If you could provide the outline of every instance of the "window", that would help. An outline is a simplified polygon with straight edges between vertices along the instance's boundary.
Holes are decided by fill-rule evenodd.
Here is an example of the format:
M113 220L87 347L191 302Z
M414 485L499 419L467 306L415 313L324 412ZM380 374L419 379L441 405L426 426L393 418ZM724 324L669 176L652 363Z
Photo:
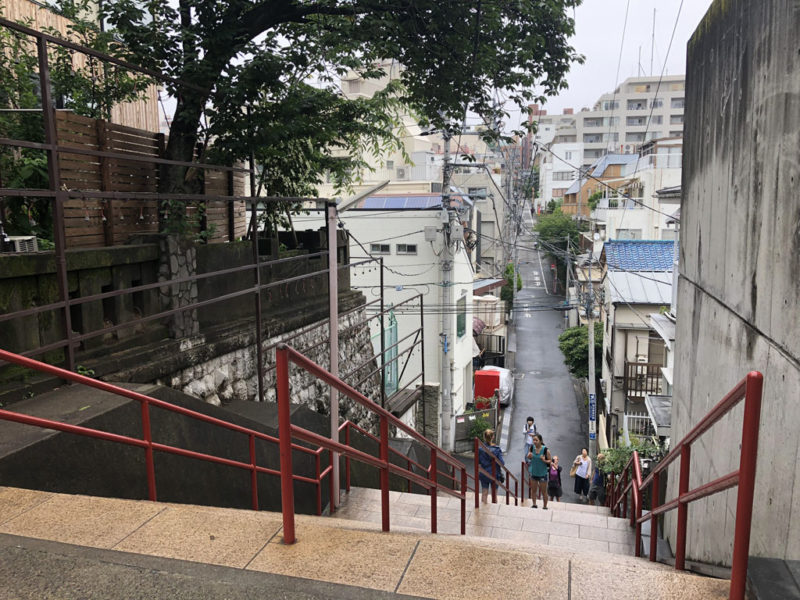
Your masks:
M619 125L620 119L619 115L614 117L605 117L603 120L603 126L615 126Z
M358 79L348 81L348 89L349 93L354 94L361 92L361 86L362 80Z
M681 131L670 131L669 133L669 137L683 138L683 132Z
M619 108L619 102L617 101L611 102L613 101L604 101L602 104L602 110L615 110Z
M651 117L651 124L662 124L663 122L663 116L661 115L655 115Z
M646 125L646 121L647 121L646 117L642 116L635 117L626 117L626 126L642 126Z
M673 91L684 91L685 89L685 82L675 82L677 83L672 83L670 86L670 90Z
M463 298L458 299L456 304L457 312L457 337L459 338L463 337L466 333L466 297L461 297Z
M604 133L602 137L602 141L605 142L618 142L619 140L619 133L615 132L613 133Z
M626 134L626 142L640 142L644 141L644 132L630 132Z
M565 151L565 160L571 160L572 158L572 153L571 151L567 151L566 153Z
M685 103L684 98L673 98L671 101L671 108L676 109L683 109L685 105Z
M663 99L661 98L656 98L652 100L651 99L650 106L652 108L661 108L663 105Z
M628 100L627 105L627 110L631 111L636 110L646 110L648 102L644 99L637 99L635 100Z
M396 254L401 255L417 255L417 244L396 244Z
M635 240L642 239L642 229L618 229L617 232L616 239L623 240Z
M386 163L386 168L389 170L394 169L394 161L392 160L387 160Z
M384 244L372 243L370 247L370 252L373 254L390 254L390 244Z
M684 115L680 114L681 115L671 115L670 118L670 124L683 124L684 122Z
M551 195L554 199L555 198L563 197L565 193L567 188L553 188Z
M573 171L562 171L558 172L553 172L553 181L572 181L575 177Z

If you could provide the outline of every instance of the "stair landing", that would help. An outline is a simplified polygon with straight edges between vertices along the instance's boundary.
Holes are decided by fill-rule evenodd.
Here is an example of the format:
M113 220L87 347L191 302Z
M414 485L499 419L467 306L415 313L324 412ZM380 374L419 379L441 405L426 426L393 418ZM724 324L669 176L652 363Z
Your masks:
M329 598L364 598L353 590L377 590L384 594L447 599L481 598L588 599L726 599L729 582L682 573L644 560L609 553L516 543L505 540L431 534L399 527L390 533L380 532L377 524L324 517L297 516L297 544L283 545L281 514L51 493L0 486L0 537L19 536L109 551L103 560L110 568L124 564L130 554L226 567L248 576L248 582L263 573L293 577L299 594L274 597L300 597L309 580L350 586L330 588ZM54 580L54 574L31 568L23 581L0 564L0 597L35 598L22 588L37 577L43 590ZM91 587L95 580L81 580L81 595L55 594L61 598L107 598L126 594L110 580L106 588ZM210 598L220 597L199 581L190 580L194 593ZM269 596L269 580L264 579L261 589ZM151 575L167 568L160 562ZM575 512L598 518L608 518L598 514ZM476 518L501 517L499 513Z

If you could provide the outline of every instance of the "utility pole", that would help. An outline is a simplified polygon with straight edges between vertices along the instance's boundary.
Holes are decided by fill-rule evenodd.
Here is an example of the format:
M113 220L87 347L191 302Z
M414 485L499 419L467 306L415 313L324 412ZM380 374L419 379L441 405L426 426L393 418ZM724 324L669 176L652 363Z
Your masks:
M567 244L566 245L566 259L565 280L566 278L565 293L568 306L570 301L569 291L570 269L571 265L570 246L570 239L569 234L566 237ZM565 318L564 329L567 330L569 323L569 309L564 311Z
M589 392L589 456L596 456L596 419L597 405L596 400L595 377L594 325L593 311L594 309L594 296L592 278L592 264L594 243L592 243L590 254L588 274L588 293L586 297L586 310L588 329L588 348Z
M441 278L441 362L440 390L441 396L440 425L440 446L447 451L451 451L452 391L451 371L453 334L452 329L452 316L450 307L454 305L452 283L453 255L452 248L451 227L457 217L450 203L450 134L446 130L443 134L444 154L443 163L442 208L441 216L442 224L443 246L439 261Z

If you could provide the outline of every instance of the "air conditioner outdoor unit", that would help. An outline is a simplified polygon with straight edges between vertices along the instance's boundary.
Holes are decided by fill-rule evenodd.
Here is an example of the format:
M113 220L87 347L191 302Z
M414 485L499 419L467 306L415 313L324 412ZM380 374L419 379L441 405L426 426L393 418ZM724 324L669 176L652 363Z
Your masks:
M398 168L396 169L397 179L401 180L405 180L406 178L406 169L404 168Z
M11 245L11 252L21 253L32 252L38 252L38 244L35 236L9 236L8 241Z

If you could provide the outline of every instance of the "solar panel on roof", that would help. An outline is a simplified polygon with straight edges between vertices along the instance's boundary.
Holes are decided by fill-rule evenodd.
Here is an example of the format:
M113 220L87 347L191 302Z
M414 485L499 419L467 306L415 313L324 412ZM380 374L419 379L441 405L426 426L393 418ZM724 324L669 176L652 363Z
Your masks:
M386 201L385 208L390 209L400 209L404 208L405 203L406 199L402 197L389 197L385 199Z

